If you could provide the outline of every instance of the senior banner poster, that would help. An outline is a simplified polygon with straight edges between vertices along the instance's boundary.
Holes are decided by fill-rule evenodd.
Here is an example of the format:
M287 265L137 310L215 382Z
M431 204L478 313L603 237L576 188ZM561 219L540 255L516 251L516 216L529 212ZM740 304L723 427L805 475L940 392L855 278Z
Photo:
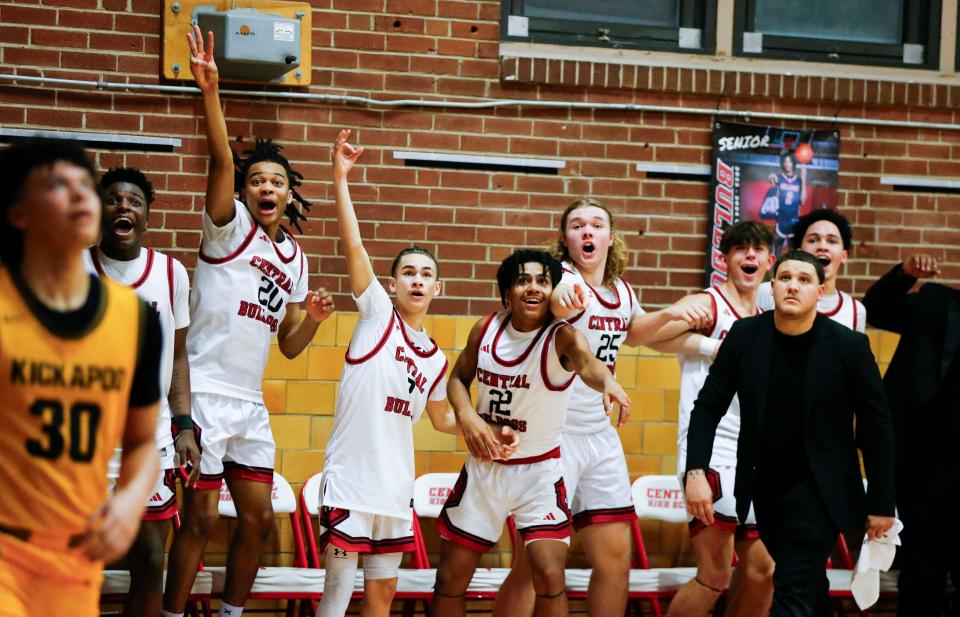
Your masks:
M839 147L839 133L834 130L799 130L721 122L716 122L714 132L706 273L708 286L718 285L727 279L727 268L720 251L720 241L726 227L736 222L747 220L759 221L770 226L775 236L775 253L780 256L789 246L793 226L799 217L815 209L836 209Z

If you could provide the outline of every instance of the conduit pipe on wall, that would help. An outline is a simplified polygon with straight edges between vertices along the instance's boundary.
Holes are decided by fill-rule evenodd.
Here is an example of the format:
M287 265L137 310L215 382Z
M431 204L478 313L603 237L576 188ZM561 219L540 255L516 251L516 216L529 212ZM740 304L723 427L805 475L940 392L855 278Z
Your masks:
M818 122L823 123L959 131L960 124L917 121L768 112L715 108L666 106L662 105L529 100L525 99L490 99L475 101L462 101L403 99L381 100L364 97L303 92L241 90L221 89L220 95L255 98L304 100L331 103L344 103L376 108L488 109L506 107L556 108L618 111L637 111L763 119L773 119ZM15 82L82 87L113 91L156 92L182 94L199 94L200 90L194 87L153 84L142 84L70 79L0 74L0 80Z

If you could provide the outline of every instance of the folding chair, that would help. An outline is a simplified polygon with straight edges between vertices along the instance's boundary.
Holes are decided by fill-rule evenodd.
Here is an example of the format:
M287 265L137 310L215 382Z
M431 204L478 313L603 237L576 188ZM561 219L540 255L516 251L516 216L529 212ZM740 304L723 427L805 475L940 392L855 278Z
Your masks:
M263 567L259 569L249 595L249 599L272 599L287 600L286 614L292 617L295 613L297 600L316 599L322 595L323 585L323 572L315 569L296 567ZM294 563L305 563L305 546L297 510L297 501L290 485L283 476L275 472L271 498L274 512L278 514L288 514L292 524L295 546ZM236 518L237 512L227 486L225 482L221 486L218 508L221 517ZM204 569L212 575L212 589L214 597L219 597L222 593L225 582L225 567L208 567ZM247 608L244 612L257 612Z
M650 601L656 617L661 617L660 599L672 597L679 588L695 576L697 568L687 567L663 568L651 568L649 562L638 520L634 519L632 523L632 533L637 555L637 560L630 574L629 598L634 601L643 599ZM668 523L687 523L688 519L683 491L678 478L672 475L648 475L639 477L632 485L633 500L638 519L655 520Z

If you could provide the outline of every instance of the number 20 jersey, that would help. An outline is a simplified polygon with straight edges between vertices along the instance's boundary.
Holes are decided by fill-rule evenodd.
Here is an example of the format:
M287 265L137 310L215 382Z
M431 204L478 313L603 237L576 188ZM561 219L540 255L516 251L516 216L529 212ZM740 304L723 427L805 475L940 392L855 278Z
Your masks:
M285 317L289 303L299 303L306 298L308 277L305 255L288 233L283 242L275 243L253 219L244 204L235 200L235 215L232 221L220 227L215 226L207 214L203 214L203 237L190 300L191 324L187 336L192 391L218 394L262 404L261 382L268 357L270 342Z
M107 463L123 435L146 308L133 291L107 280L102 281L99 317L83 334L69 338L54 335L36 318L14 284L6 268L0 267L0 408L5 426L0 434L0 483L3 493L0 503L0 525L32 531L40 537L67 536L81 532L88 518L107 496Z
M594 355L614 373L619 349L625 342L632 319L644 314L629 284L621 278L615 281L612 289L606 287L594 288L587 284L572 264L563 262L564 273L562 281L571 285L578 284L592 296L592 300L585 310L568 318L567 322L584 334ZM603 395L588 386L578 376L571 387L571 394L565 432L580 434L591 434L607 429L611 425L603 405Z
M491 314L484 324L480 335L476 378L478 386L477 407L478 413L488 424L507 425L514 429L520 437L519 449L509 458L514 459L538 457L558 447L563 429L573 381L577 374L563 369L555 347L557 329L569 326L565 321L553 321L534 331L520 332L512 328L509 310Z

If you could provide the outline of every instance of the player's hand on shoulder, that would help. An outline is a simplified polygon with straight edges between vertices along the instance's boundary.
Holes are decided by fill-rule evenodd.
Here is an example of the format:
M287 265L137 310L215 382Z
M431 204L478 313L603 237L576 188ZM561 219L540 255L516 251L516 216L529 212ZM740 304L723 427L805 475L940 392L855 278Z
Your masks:
M343 129L339 133L331 149L331 155L334 177L337 178L345 178L354 165L358 158L364 153L364 147L355 147L348 143L347 141L352 131L349 129Z
M686 474L684 490L688 512L693 516L707 525L712 525L714 521L713 512L713 493L702 469L689 470Z
M571 310L583 310L589 306L592 298L591 294L580 285L560 282L553 290L551 299L555 301L561 308Z
M499 442L499 448L497 458L499 460L506 460L515 453L520 443L520 439L519 434L510 427L505 425L500 427L499 433L496 433L496 437ZM495 430L493 426L490 428Z
M89 518L82 540L75 548L79 548L86 558L92 561L112 562L125 555L134 540L139 527L145 504L129 491L119 490L112 496Z
M190 68L196 83L202 92L208 93L218 86L218 69L213 56L214 44L214 35L212 31L207 32L206 46L199 26L193 25L193 31L187 34L191 54L190 63Z
M713 312L711 308L704 305L702 302L681 300L675 304L665 309L670 317L672 321L681 321L685 322L690 330L696 332L703 332L708 331L713 325Z
M928 278L936 276L941 273L939 266L935 258L926 254L912 254L903 263L903 271L905 275L915 278Z
M310 318L316 322L321 323L331 316L335 310L335 306L333 296L322 287L317 290L308 292L305 302L305 307Z

